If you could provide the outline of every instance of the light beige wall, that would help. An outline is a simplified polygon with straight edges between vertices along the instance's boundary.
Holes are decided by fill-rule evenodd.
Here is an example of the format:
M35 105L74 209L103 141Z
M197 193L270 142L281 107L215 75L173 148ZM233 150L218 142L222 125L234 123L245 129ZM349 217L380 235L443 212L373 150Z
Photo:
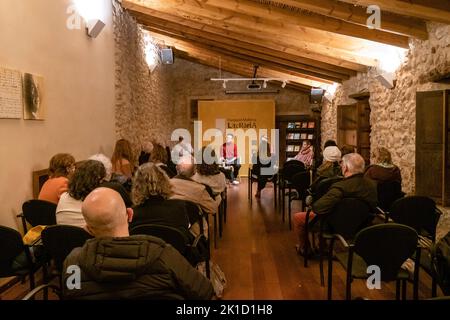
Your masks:
M114 123L114 48L110 0L101 0L104 8L103 18L106 23L105 30L95 39L88 38L84 30L69 30L66 26L68 6L73 3L69 0L0 0L0 65L10 68L42 75L45 79L45 101L47 105L46 121L32 121L0 119L0 225L18 227L15 215L20 212L22 202L32 197L32 171L47 168L49 157L58 152L71 152L79 161L96 152L103 152L110 156L115 138Z

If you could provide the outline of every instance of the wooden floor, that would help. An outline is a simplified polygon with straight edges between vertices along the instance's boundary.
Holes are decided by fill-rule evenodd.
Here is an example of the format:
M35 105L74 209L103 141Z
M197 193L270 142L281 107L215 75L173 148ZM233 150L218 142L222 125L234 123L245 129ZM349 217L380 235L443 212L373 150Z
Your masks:
M257 200L253 194L253 202L252 207L247 199L247 181L243 178L240 186L229 186L228 193L228 218L223 233L223 237L219 241L217 250L213 250L213 261L217 263L225 274L228 282L223 299L243 299L247 300L258 299L284 299L297 300L312 299L317 300L326 299L326 287L320 287L319 266L318 260L311 260L307 269L303 265L303 258L297 255L295 249L296 238L293 232L289 230L288 221L282 222L281 215L274 206L272 184L263 190L261 199ZM382 284L382 290L368 290L364 280L355 280L352 285L352 298L361 297L372 299L395 299L395 283L389 284ZM333 286L333 299L344 299L345 289L345 271L336 261L334 265ZM431 278L421 269L419 299L431 297ZM300 202L293 201L293 212L300 211ZM407 299L412 299L412 284L408 284L408 290Z
M212 256L213 261L218 264L225 274L227 281L227 287L224 292L223 300L230 300L277 299L302 300L310 299L317 300L326 299L326 287L321 287L319 277L319 265L317 260L311 260L308 268L304 268L302 257L297 255L294 248L296 241L293 231L289 231L288 222L283 223L279 212L275 209L273 199L273 188L270 184L264 189L260 200L254 199L251 207L247 197L247 187L246 180L242 179L240 186L229 186L228 199L227 222L223 231L223 236L218 243L218 248L213 250ZM372 299L395 299L395 284L383 284L381 290L368 290L363 280L355 280L352 286L352 298L361 297ZM333 299L344 299L345 277L344 269L335 262L333 281ZM19 299L25 295L28 288L27 284L18 284L0 295L0 299ZM431 279L425 272L421 271L420 276L421 281L419 295L421 299L431 297ZM412 284L408 284L407 300L412 298ZM299 211L300 203L296 201L293 204L293 212Z

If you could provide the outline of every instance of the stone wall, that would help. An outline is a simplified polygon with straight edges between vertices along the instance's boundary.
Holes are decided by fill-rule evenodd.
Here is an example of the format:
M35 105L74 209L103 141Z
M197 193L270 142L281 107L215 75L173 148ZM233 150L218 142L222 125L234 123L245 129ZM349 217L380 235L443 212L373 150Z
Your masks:
M371 153L373 158L373 151L382 145L391 151L394 163L398 165L402 172L404 191L412 194L415 189L415 124L416 92L449 88L450 86L431 82L439 76L450 73L450 26L434 23L428 24L429 37L428 41L411 40L410 49L405 61L396 73L396 86L392 89L384 88L376 79L376 70L372 69L366 73L360 74L344 82L338 89L332 102L325 104L322 113L322 141L329 139L337 139L337 105L356 103L347 96L365 90L370 92L371 120L372 131L371 136Z
M221 81L211 81L210 78L243 78L240 76L225 72L219 73L219 68L213 68L181 59L175 58L175 63L171 66L164 66L170 69L171 73L173 98L177 112L174 123L181 128L191 128L192 124L190 120L190 99L197 99L233 100L269 99L274 99L276 106L276 115L303 114L310 114L309 101L309 95L298 91L287 88L282 88L278 85L269 83L266 90L280 90L279 94L226 94ZM227 90L244 90L247 82L227 82Z
M170 74L160 65L151 73L145 60L143 34L140 28L132 17L122 9L119 3L114 0L114 31L116 51L115 87L116 97L115 107L116 117L116 137L130 140L137 152L143 142L149 140L154 140L165 143L173 129L173 105L171 97Z
M143 38L142 31L132 17L122 9L116 0L114 0L114 30L116 50L116 73L115 77L116 91L116 132L117 138L125 138L131 141L137 152L143 142L151 138L168 145L174 144L169 141L171 133L175 128L186 128L192 131L193 125L190 115L190 101L194 99L213 99L217 100L236 99L274 99L276 103L276 113L280 115L295 114L309 114L309 95L298 91L269 84L267 89L280 89L280 94L239 94L229 95L225 93L221 82L214 82L209 78L220 78L219 69L205 66L175 57L174 64L170 65L158 65L151 74L145 60ZM229 82L226 90L239 90L244 88L245 82ZM224 78L241 77L234 74L224 72L220 75Z

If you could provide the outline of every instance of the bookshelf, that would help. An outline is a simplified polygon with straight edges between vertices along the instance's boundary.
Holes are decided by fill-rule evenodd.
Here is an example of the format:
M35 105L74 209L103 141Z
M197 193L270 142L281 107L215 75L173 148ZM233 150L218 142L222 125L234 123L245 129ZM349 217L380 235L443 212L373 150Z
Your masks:
M276 123L277 121L277 129L279 129L280 141L280 148L279 152L280 158L280 164L283 164L288 158L292 158L300 151L303 140L310 140L314 150L319 150L320 146L320 123L317 118L309 115L294 115L292 116L277 116Z

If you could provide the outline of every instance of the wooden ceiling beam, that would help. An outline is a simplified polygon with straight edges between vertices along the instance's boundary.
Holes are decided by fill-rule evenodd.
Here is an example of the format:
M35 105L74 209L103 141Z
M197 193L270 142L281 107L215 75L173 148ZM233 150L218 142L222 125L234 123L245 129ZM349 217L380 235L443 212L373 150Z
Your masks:
M217 50L204 45L200 45L194 44L180 40L175 40L172 38L164 36L159 34L151 33L151 35L161 40L166 44L198 56L200 55L206 58L213 59L213 58L218 59L220 56L221 63L231 63L239 65L243 63L252 66L257 65L273 73L276 73L278 78L284 78L288 80L293 80L297 82L312 86L317 86L325 84L330 84L333 82L305 75L282 68L277 65L263 64L258 59L254 59L232 55L227 52Z
M136 17L138 22L146 26L152 27L154 32L159 28L163 33L168 32L173 33L188 40L203 42L230 50L237 50L244 54L255 55L258 57L267 59L269 57L274 61L296 68L339 79L347 79L351 76L356 75L356 72L352 70L338 67L328 64L323 63L319 66L311 59L306 59L295 55L265 47L265 46L256 45L222 35L218 35L213 33L172 22L152 16L137 14Z
M292 54L299 55L305 58L317 60L317 61L331 64L361 72L367 71L366 66L377 66L377 60L353 53L361 47L361 43L359 41L356 46L354 41L347 42L352 38L338 39L343 36L329 34L330 38L322 39L325 44L319 44L321 37L317 35L313 29L302 32L292 32L297 35L295 36L289 32L291 36L285 36L283 27L275 28L256 23L255 24L258 29L250 29L249 24L236 26L225 21L218 21L196 16L189 20L187 15L179 16L180 12L172 10L161 11L141 5L129 0L124 0L121 4L133 14L140 13L155 16L170 21L180 23L186 25L186 21L190 21L188 25L196 28L200 28L209 32L231 36L238 39L244 39L249 42L256 44L267 45L267 43L278 50ZM331 46L340 44L339 48ZM304 39L311 39L310 43ZM279 37L281 33L284 37ZM300 35L303 39L298 39Z
M200 57L206 60L214 61L213 67L218 68L225 65L231 65L237 68L244 66L251 71L255 64L252 61L240 59L211 49L207 49L204 47L200 47L186 42L161 35L152 33L152 36L161 41L166 45L185 52L194 57ZM261 65L261 69L257 71L260 75L264 74L270 74L270 77L283 78L289 81L297 82L309 86L317 87L324 84L329 84L329 81L318 81L300 76L286 73L275 70L271 67Z
M251 55L244 52L237 47L235 51L230 48L225 48L209 44L204 41L203 42L190 40L186 41L184 37L161 30L160 29L146 26L146 30L151 31L151 35L154 36L157 34L184 41L188 44L194 45L199 48L209 49L225 55L230 56L262 66L265 66L278 71L316 81L319 81L327 83L331 83L336 82L341 83L343 79L329 76L326 76L296 68L291 65L288 66L284 61L280 60L275 61L275 59L268 61L266 56L255 54Z
M200 1L194 0L166 0L162 1L150 0L140 1L147 6L154 5L160 8L173 9L184 12L189 15L199 15L217 20L225 20L232 23L243 23L246 25L256 22L267 26L271 25L282 24L285 33L292 31L301 32L306 27L351 37L369 40L399 47L405 48L409 48L409 38L404 36L374 29L369 29L365 26L358 25L341 20L312 13L293 12L247 0L204 0Z
M210 60L202 58L198 58L194 57L183 51L176 49L174 51L178 57L185 60L210 67L216 67ZM241 67L240 69L230 66L226 65L222 67L222 71L228 72L242 77L252 77L253 69L248 69L248 72L243 72ZM310 94L312 86L309 86L291 81L287 83L286 88L293 89L302 92L306 94Z
M339 0L354 5L358 5L366 7L370 5L378 5L382 10L426 20L438 22L446 24L450 24L450 0L408 0L404 1L396 0Z
M347 3L339 2L335 0L274 0L272 1L275 5L279 4L313 12L323 15L366 26L369 15L364 7L351 5ZM424 40L428 39L428 33L425 22L421 19L396 14L386 11L382 11L381 14L382 20L381 29L413 37Z
M334 18L313 13L293 12L272 6L266 5L248 0L203 0L198 6L209 8L208 5L219 8L246 14L268 20L272 20L294 26L300 26L312 28L320 30L373 41L404 48L409 48L409 38L405 36L391 33L382 30L370 29L366 26L359 25ZM195 0L184 0L183 3L187 1L189 5L194 6L194 3L199 3ZM178 1L176 0L168 0L171 1Z
M223 37L217 41L208 39L201 36L190 34L188 29L181 31L178 29L173 30L166 26L159 25L153 21L149 21L145 27L147 30L188 42L192 42L198 45L207 45L214 49L223 50L225 53L246 59L252 59L257 63L282 67L304 75L335 82L342 82L342 80L348 79L349 76L330 71L315 68L296 62L294 57L290 60L288 60L278 52L272 52L268 49L264 49L256 51L245 47L225 44L220 41L225 39Z

